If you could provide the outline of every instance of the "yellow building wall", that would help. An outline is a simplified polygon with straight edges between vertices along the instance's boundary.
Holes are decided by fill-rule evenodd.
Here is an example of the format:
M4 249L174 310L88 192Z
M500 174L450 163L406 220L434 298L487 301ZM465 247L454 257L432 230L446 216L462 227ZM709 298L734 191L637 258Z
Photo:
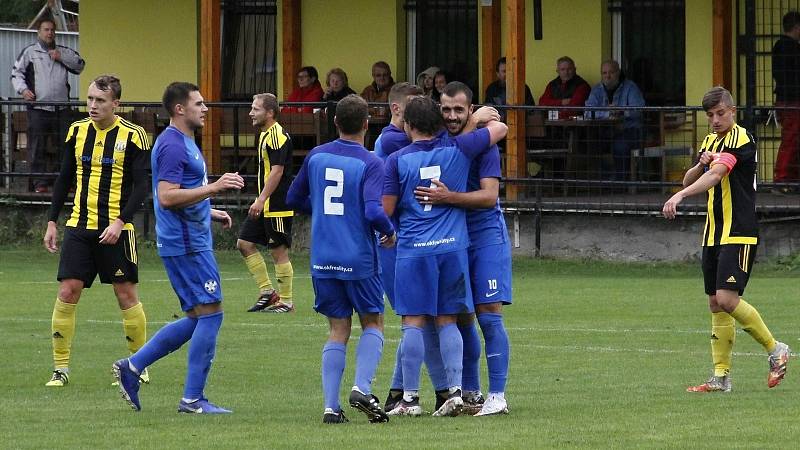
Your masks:
M701 105L703 95L713 84L713 33L712 28L713 16L712 1L701 2L686 2L685 11L685 70L686 90L685 100L687 105Z
M123 0L112 2L90 0L81 2L81 54L87 63L81 78L81 97L83 98L92 79L98 75L106 73L114 74L120 78L123 88L123 101L153 101L160 102L165 86L173 81L198 82L198 0Z
M405 81L405 17L399 0L376 1L372 0L305 0L301 2L302 64L314 66L318 70L321 83L325 89L325 75L332 68L339 67L347 73L350 87L358 93L365 87L372 82L371 69L373 63L380 60L386 61L390 65L395 81ZM284 93L284 99L292 89L281 85L278 90Z

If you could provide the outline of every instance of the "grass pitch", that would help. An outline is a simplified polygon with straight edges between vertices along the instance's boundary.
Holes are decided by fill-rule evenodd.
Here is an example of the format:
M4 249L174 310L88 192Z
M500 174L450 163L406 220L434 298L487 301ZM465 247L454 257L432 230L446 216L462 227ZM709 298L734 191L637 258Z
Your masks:
M110 363L126 354L119 310L110 287L98 284L85 291L79 307L71 364L71 383L64 389L44 388L51 372L50 318L57 289L57 259L40 248L3 249L0 267L3 312L0 322L0 341L4 350L0 430L0 447L7 448L377 448L449 448L650 447L765 448L790 446L800 438L798 395L800 365L792 358L786 380L774 390L766 387L767 358L760 346L740 330L735 350L733 375L734 391L729 394L685 394L686 385L702 382L710 373L709 318L698 265L615 264L518 259L514 260L514 305L505 310L512 348L510 375L507 391L511 415L498 417L394 418L388 424L370 425L359 412L345 406L350 424L323 427L319 355L327 334L326 320L312 311L313 298L306 256L294 256L296 313L279 315L245 313L256 297L255 287L237 253L217 252L223 279L225 317L206 393L212 401L234 410L233 415L218 418L177 414L186 365L185 348L151 366L152 382L139 391L143 409L139 414L129 409L111 385ZM745 298L757 307L776 337L799 349L796 313L800 303L797 271L757 264ZM151 249L140 249L140 293L149 322L148 337L181 311L160 262ZM386 397L400 332L397 318L388 313L384 354L373 389L382 401ZM353 379L355 345L360 332L354 329L342 389L343 406ZM423 374L422 401L427 411L433 409L432 389ZM481 372L486 392L485 361Z

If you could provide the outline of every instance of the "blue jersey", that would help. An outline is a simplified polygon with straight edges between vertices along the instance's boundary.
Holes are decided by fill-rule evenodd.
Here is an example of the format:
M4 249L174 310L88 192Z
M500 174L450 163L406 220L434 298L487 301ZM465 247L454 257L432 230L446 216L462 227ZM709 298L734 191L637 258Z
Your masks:
M164 181L179 185L183 189L193 189L207 184L207 175L204 157L192 138L188 137L176 128L170 125L156 140L151 156L153 199L156 222L157 248L160 256L177 256L213 249L211 230L210 200L208 198L186 207L173 209L165 209L160 206L158 199L158 181Z
M470 241L470 248L474 249L507 242L508 238L507 229L498 200L492 208L472 209L467 209L467 224ZM467 186L468 191L475 191L480 189L480 178L501 178L501 172L499 150L496 145L490 148L488 152L477 157L471 164Z
M352 280L366 279L380 274L374 230L390 235L394 230L383 210L381 202L381 187L383 179L383 162L359 144L341 139L314 148L305 159L303 164L287 195L287 202L292 205L304 205L310 199L312 218L311 272L313 277Z
M401 258L433 255L466 249L469 243L464 209L444 205L421 205L414 196L414 189L419 186L431 186L430 179L440 179L451 191L465 192L471 161L480 154L486 152L490 144L489 131L483 128L461 136L451 137L443 131L430 140L417 141L392 155L386 160L384 194L398 196L396 213L400 224L398 236L397 257Z
M398 128L392 124L390 124L383 128L379 136L376 140L374 146L374 153L384 161L394 152L408 146L411 142L404 130Z

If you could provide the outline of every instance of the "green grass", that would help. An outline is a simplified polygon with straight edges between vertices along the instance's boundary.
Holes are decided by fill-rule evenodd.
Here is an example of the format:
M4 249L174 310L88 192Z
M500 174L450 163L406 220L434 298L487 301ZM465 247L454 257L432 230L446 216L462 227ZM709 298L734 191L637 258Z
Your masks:
M512 412L507 417L398 418L381 425L369 425L363 415L346 408L351 423L341 426L321 426L320 350L326 338L326 321L311 309L313 302L306 256L295 256L295 314L276 315L244 313L256 297L253 285L237 253L217 252L223 279L226 314L207 391L212 400L235 411L230 417L180 416L175 409L181 394L186 362L185 348L151 367L152 383L140 390L143 412L131 412L111 386L110 364L126 353L118 309L110 287L98 284L84 292L78 311L69 386L61 390L43 387L51 371L50 320L56 289L57 258L38 248L6 248L0 259L3 313L0 319L0 340L3 348L0 447L7 448L336 448L459 448L650 447L764 448L785 446L800 439L798 395L800 365L791 364L786 381L773 391L766 388L767 361L761 347L740 331L734 359L734 392L728 395L685 394L685 385L702 381L709 373L709 316L697 265L623 264L517 259L514 266L515 304L505 310L513 352L507 394ZM765 264L757 266L747 294L778 338L798 348L795 313L800 305L797 271ZM179 311L178 304L153 249L143 249L140 259L141 275L140 293L149 321L150 336ZM381 400L385 398L399 336L398 319L391 314L387 321L386 344L374 387ZM341 399L352 384L354 348L350 346ZM432 389L423 375L423 405L432 409Z

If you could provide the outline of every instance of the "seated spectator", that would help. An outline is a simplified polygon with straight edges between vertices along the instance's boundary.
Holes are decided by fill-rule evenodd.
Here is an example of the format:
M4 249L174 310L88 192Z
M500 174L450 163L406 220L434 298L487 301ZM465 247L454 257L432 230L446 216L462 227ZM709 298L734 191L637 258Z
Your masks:
M322 100L324 93L318 78L318 71L312 66L301 67L297 74L298 87L293 90L287 98L287 102L319 102ZM313 113L314 106L288 106L281 109L282 113Z
M341 68L334 68L329 71L326 76L326 83L327 89L326 89L323 97L323 101L338 101L351 94L356 94L356 92L349 87L347 75Z
M423 95L429 97L433 97L434 85L434 80L435 74L441 70L435 66L431 66L426 69L417 76L416 83L419 87L423 89Z
M488 86L485 93L484 103L494 105L506 105L507 90L506 87L506 57L501 57L496 64L496 71L497 79ZM536 105L529 86L525 83L525 105L532 106ZM501 118L505 121L506 112L504 109L500 109Z
M609 109L601 111L588 111L584 113L586 118L605 119L622 118L622 126L614 128L612 139L612 154L614 162L613 180L622 181L629 179L631 150L639 145L642 139L642 111L630 110L617 110ZM585 105L594 107L633 106L645 106L645 102L641 92L634 82L625 78L618 63L612 59L602 62L601 69L601 82L592 88L590 95Z
M585 80L576 74L576 68L573 60L567 56L563 56L557 60L557 69L558 77L549 82L539 101L539 106L583 106L590 93L591 88ZM566 119L574 117L582 113L578 110L564 110L559 112L559 119Z
M360 95L369 103L384 103L388 102L388 97L389 91L394 83L391 73L390 65L383 61L378 61L372 65L372 71L373 83L365 87ZM389 113L387 107L370 107L370 113L372 116L387 117Z
M444 71L439 70L435 73L434 78L434 88L432 92L431 98L438 103L443 92L446 86L450 80L447 75Z

